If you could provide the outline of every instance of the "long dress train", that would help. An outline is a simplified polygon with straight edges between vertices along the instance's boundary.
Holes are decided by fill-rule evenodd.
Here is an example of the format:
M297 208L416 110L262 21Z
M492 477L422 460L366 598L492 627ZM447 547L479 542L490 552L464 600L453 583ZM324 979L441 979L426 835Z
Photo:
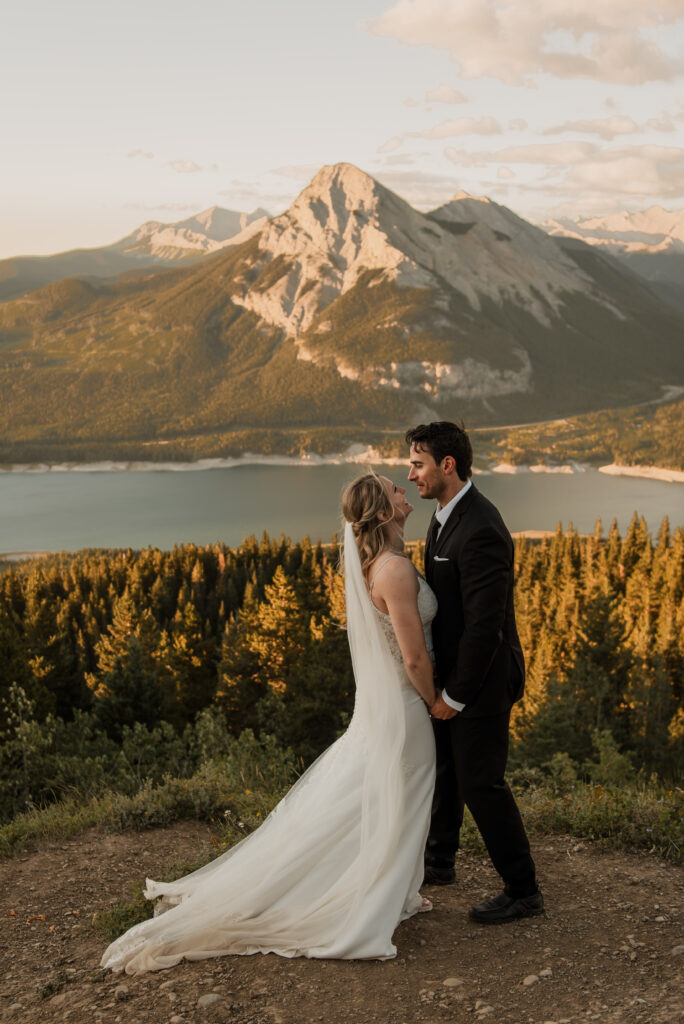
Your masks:
M229 954L276 953L286 957L365 958L389 959L397 954L391 937L398 923L421 908L419 892L434 784L434 738L425 705L409 681L389 618L375 608L365 587L351 527L345 530L345 581L348 631L357 690L353 717L347 732L315 761L272 812L261 827L222 856L172 884L147 881L146 898L159 898L153 918L135 926L106 948L101 966L131 974L170 967L183 959L194 960ZM430 623L436 612L436 598L420 576L418 606L430 650Z

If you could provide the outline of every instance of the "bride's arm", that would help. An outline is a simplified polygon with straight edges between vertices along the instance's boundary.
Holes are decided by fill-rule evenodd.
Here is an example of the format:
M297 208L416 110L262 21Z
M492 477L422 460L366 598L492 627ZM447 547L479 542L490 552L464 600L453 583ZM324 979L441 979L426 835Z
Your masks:
M407 559L393 558L383 569L374 585L373 599L381 610L387 609L398 641L406 671L413 686L430 707L437 697L433 676L433 666L426 648L424 632L417 606L418 583L414 568Z

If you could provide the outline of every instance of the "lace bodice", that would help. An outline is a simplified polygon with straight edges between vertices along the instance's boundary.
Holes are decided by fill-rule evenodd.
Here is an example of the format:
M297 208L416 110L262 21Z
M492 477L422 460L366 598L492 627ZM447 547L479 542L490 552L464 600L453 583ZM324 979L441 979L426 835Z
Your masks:
M427 650L433 660L433 648L431 628L431 624L437 612L437 600L432 590L420 573L416 569L419 585L419 589L417 597L418 610L423 628ZM402 656L397 638L393 628L390 616L373 605L381 623L391 654L395 661L403 664ZM371 601L372 599L372 586L371 588Z

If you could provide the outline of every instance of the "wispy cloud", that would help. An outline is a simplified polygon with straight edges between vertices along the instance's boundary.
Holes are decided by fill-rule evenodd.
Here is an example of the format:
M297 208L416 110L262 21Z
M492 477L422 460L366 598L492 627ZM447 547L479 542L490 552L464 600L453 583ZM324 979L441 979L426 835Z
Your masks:
M680 198L684 189L684 149L649 146L627 148L608 154L603 153L596 159L591 159L570 168L562 184L571 192L579 188L586 192L657 197Z
M617 116L608 118L567 121L562 124L546 128L539 133L544 136L574 132L586 134L596 134L606 141L610 141L618 135L634 133L639 129L631 117Z
M470 117L465 117L444 121L434 127L420 131L407 132L408 137L432 139L441 139L449 137L478 134L485 135L500 134L502 130L501 125L493 117L484 116L477 119Z
M382 184L396 192L415 207L421 209L431 209L444 203L459 190L460 186L457 176L424 172L417 169L411 170L389 170L381 169L374 175Z
M459 104L467 102L467 97L461 92L454 88L444 84L440 84L439 86L429 91L425 96L425 101L430 102L448 104Z
M684 148L651 145L607 147L591 142L560 142L509 147L487 152L469 152L450 147L445 150L446 157L456 165L464 167L517 164L538 165L546 169L541 181L535 182L534 189L541 193L569 196L580 194L589 198L601 194L618 194L646 199L650 197L680 198L684 190Z
M276 175L298 181L304 180L308 182L320 169L320 165L314 164L308 164L304 165L288 165L282 166L272 169L270 173Z
M400 0L367 25L371 32L414 46L422 45L448 51L465 79L489 75L511 84L530 84L533 76L543 73L559 78L587 78L607 82L638 84L650 81L671 81L684 71L684 58L669 53L658 41L658 31L684 19L681 0L577 0L537 0L520 4L519 0Z
M296 187L290 193L276 192L268 192L258 185L251 187L246 185L241 187L218 190L217 195L224 198L232 208L245 210L250 207L265 207L271 216L275 216L284 211L293 201L297 192Z
M132 150L127 153L127 158L131 159L136 158L154 159L155 154L153 152L145 151L142 149L138 148L133 150Z
M160 211L175 213L183 213L189 211L198 211L202 205L199 201L195 203L180 202L168 203L129 202L124 204L124 208L145 212Z
M416 158L413 154L403 153L401 154L396 154L386 157L383 163L386 166L399 166L403 165L410 166L415 164Z
M190 173L196 173L201 171L202 167L192 160L174 160L169 162L169 165L175 172L183 174Z
M545 143L508 147L491 151L472 151L447 147L445 154L450 161L460 166L484 166L490 163L521 163L551 165L567 165L587 159L592 155L601 152L596 143L584 142L560 142L558 143Z
M402 137L398 136L394 136L381 145L376 151L378 153L390 153L400 147L403 141Z
M672 132L677 130L677 125L673 117L670 113L666 112L656 117L652 117L647 120L646 125L649 129L660 132Z

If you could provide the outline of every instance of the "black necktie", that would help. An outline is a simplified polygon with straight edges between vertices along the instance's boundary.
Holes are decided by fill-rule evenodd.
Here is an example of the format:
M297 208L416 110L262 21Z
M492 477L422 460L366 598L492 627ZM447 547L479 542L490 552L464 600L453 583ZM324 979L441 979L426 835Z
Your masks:
M431 553L436 543L440 527L440 523L438 519L434 517L429 529L426 544L426 553L429 549Z

